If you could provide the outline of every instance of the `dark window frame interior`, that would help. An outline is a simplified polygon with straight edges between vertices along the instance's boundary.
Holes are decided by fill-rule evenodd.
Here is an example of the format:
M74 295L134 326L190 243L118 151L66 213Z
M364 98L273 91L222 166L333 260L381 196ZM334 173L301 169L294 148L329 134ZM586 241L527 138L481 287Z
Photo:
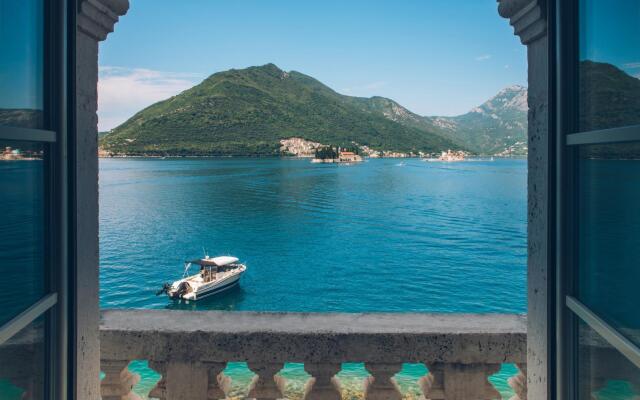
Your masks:
M75 321L70 316L69 286L73 283L73 261L68 255L73 243L68 226L69 207L74 205L67 199L72 198L73 176L68 173L73 165L73 148L68 144L74 142L74 96L67 93L74 93L75 71L75 54L76 17L77 7L75 0L44 1L43 14L43 104L44 124L42 129L26 128L0 125L0 140L23 141L42 144L44 152L43 163L44 178L42 184L45 195L43 204L45 241L42 273L45 279L45 295L28 308L0 327L0 345L38 318L44 315L45 325L45 341L44 345L45 359L44 396L49 399L64 399L74 397L73 385L73 348L72 343Z
M555 35L551 37L550 76L555 77L550 93L555 102L551 109L551 114L555 114L555 121L551 121L551 131L555 133L555 187L550 186L551 191L555 191L556 226L555 257L556 273L554 277L556 289L554 310L550 317L550 323L556 326L555 338L551 337L556 350L550 370L550 376L555 376L555 391L550 392L558 399L577 399L581 396L578 384L578 323L582 321L640 369L640 349L623 335L577 299L579 217L577 212L579 203L578 180L580 172L578 164L580 148L588 145L633 142L640 142L640 125L635 125L588 131L579 131L579 85L578 78L579 56L579 0L556 0L553 12L556 19L552 20Z

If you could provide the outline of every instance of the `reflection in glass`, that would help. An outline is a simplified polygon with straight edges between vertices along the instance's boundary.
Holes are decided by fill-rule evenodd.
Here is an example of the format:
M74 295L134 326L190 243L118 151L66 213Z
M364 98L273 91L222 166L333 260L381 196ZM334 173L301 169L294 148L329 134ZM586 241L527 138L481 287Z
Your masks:
M640 2L636 0L617 0L614 5L608 0L581 0L580 5L580 55L579 78L579 130L584 131L603 129L640 124L640 59Z
M28 399L39 400L44 399L45 359L45 347L44 343L45 331L45 318L41 316L8 340L0 345L0 400L17 400Z
M581 320L578 324L578 381L579 399L618 400L635 400L640 393L640 369L632 363L622 354L614 348L603 338Z
M44 227L43 176L42 145L28 142L0 141L0 209L2 213L0 220L0 290L0 326L39 300L45 293L44 259Z
M43 90L43 7L42 0L0 0L0 125L42 128Z
M579 245L578 298L597 314L636 343L640 344L640 314L638 307L640 303L640 252L640 166L640 143L626 144L596 145L582 147L580 155L579 172Z

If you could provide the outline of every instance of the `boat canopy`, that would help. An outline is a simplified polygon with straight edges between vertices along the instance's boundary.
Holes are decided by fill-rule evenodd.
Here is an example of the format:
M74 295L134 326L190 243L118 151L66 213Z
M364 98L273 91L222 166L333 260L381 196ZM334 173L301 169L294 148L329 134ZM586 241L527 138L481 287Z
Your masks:
M188 263L196 264L202 266L217 266L219 267L235 263L239 261L239 259L235 257L227 256L219 256L221 257L206 258L190 261Z

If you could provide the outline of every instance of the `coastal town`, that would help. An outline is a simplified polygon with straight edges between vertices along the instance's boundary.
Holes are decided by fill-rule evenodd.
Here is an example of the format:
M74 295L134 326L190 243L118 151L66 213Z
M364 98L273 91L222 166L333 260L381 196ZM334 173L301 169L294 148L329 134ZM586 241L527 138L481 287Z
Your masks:
M421 158L425 159L450 162L463 161L471 155L469 152L449 149L438 154L430 154L422 152L409 152L387 151L374 150L367 146L352 142L351 146L345 147L325 145L317 142L310 141L297 137L285 139L280 140L280 151L282 155L304 158L312 158L312 163L355 163L363 161L366 158Z

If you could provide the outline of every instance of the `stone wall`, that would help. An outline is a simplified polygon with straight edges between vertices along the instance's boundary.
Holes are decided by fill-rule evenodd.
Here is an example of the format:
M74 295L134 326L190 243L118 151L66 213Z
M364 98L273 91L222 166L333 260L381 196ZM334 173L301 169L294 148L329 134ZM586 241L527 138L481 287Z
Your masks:
M546 0L498 0L500 15L509 19L515 33L527 48L528 72L528 208L527 216L528 224L528 326L527 371L529 399L550 399L548 375L550 340L555 340L549 328L549 312L554 294L549 283L550 274L554 273L550 266L551 253L550 234L551 229L549 215L552 204L550 197L550 176L555 172L550 169L550 146L551 142L549 126L549 79L547 23L546 18Z

